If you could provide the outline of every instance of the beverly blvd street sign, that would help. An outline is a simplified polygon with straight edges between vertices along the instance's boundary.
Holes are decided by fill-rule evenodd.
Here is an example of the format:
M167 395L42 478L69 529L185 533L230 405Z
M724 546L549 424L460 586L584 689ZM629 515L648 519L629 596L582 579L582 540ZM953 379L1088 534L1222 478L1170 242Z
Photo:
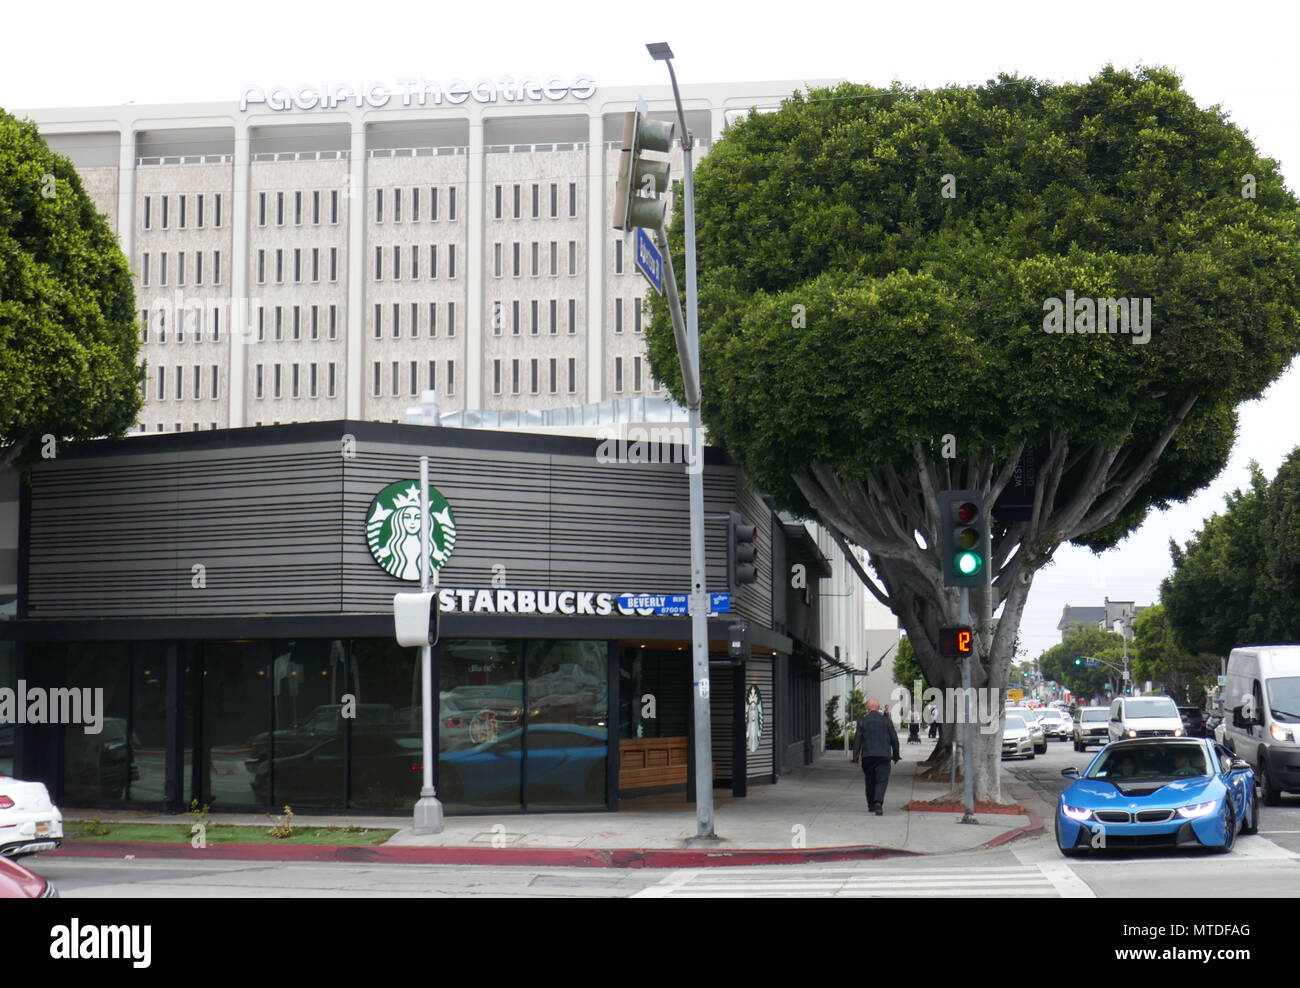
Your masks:
M687 615L689 611L689 595L632 595L628 594L619 596L618 600L621 607L630 610L653 610L656 615Z
M644 228L636 227L636 242L635 259L636 265L641 271L654 289L662 295L663 291L663 256Z
M641 595L623 594L618 597L619 607L627 611L634 610L638 611L653 610L655 615L680 616L689 615L689 595L659 595L649 594ZM727 593L712 593L710 597L709 608L711 613L726 613L731 611L731 595Z

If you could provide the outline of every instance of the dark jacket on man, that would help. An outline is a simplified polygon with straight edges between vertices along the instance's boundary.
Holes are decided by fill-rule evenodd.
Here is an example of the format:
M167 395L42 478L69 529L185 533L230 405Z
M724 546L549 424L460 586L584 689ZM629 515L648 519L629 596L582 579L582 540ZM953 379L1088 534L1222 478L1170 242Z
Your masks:
M861 756L892 758L893 762L900 759L898 735L890 718L879 710L865 715L857 721L853 760L858 761Z

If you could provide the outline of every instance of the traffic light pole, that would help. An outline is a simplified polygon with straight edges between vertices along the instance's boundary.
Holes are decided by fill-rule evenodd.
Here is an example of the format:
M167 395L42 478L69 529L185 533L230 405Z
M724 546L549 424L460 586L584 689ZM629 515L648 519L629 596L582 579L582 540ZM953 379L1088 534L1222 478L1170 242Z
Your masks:
M711 748L711 714L707 626L708 604L705 561L703 482L703 457L701 433L699 355L694 197L692 157L693 139L687 127L672 60L672 53L666 42L647 46L653 58L666 62L674 95L683 152L683 186L685 221L686 307L685 341L682 333L680 305L671 258L662 227L656 232L664 253L665 288L673 318L688 411L691 451L687 463L689 490L691 578L690 607L692 634L696 803L697 811L697 837L714 839L713 762Z
M964 813L960 823L977 823L974 812L973 763L973 727L971 713L971 656L969 652L962 656L962 685L964 701L963 732L963 753ZM961 622L966 625L970 625L969 588L963 586L960 591L961 609Z

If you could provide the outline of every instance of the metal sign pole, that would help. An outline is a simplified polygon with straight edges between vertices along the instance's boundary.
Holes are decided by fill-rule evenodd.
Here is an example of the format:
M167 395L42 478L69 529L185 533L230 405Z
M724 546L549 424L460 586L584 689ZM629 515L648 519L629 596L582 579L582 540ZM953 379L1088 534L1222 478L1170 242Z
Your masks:
M438 834L444 830L443 809L433 785L433 710L431 645L425 644L421 649L422 686L423 758L423 782L420 797L415 806L414 821L414 834ZM420 572L421 592L428 592L430 587L429 456L420 456ZM438 606L436 599L430 606Z
M971 700L971 682L970 651L962 657L962 683L964 703L963 743L964 803L965 811L961 823L977 823L974 814L973 776L973 729L970 704ZM961 620L963 624L970 624L969 595L969 588L961 587Z

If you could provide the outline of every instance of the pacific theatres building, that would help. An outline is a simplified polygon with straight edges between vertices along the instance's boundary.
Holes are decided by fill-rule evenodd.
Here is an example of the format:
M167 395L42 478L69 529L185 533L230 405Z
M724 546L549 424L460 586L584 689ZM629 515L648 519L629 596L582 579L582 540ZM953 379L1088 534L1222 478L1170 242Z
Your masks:
M401 421L413 395L436 387L443 411L543 408L661 394L645 359L641 300L647 290L620 233L612 229L612 204L624 113L643 99L654 117L676 119L671 89L606 89L581 76L460 82L406 79L387 84L252 86L225 103L14 111L35 121L53 149L68 156L117 235L135 274L143 357L149 365L138 432L151 433L326 420ZM683 104L701 159L734 116L775 105L813 80L684 86ZM680 142L670 154L674 178L682 173Z
M605 462L594 439L364 422L340 421L142 437L69 446L34 467L20 494L17 617L0 623L0 687L16 694L60 686L104 691L103 729L21 722L0 727L0 770L43 781L68 805L186 806L192 798L220 809L410 810L422 768L419 651L393 641L392 595L415 587L410 518L419 454L430 455L442 625L435 653L437 785L449 812L617 808L621 797L687 789L692 722L689 617L655 617L619 596L684 592L689 566L686 475L681 463ZM736 511L758 529L759 579L733 590L731 611L710 619L712 742L717 785L737 793L811 761L821 749L821 671L834 663L817 649L821 581L831 570L806 529L779 517L720 453L708 449L704 467L709 589L726 589L727 512ZM742 655L729 655L729 628L738 621L747 628ZM799 566L810 573L807 589L790 590L783 575Z

